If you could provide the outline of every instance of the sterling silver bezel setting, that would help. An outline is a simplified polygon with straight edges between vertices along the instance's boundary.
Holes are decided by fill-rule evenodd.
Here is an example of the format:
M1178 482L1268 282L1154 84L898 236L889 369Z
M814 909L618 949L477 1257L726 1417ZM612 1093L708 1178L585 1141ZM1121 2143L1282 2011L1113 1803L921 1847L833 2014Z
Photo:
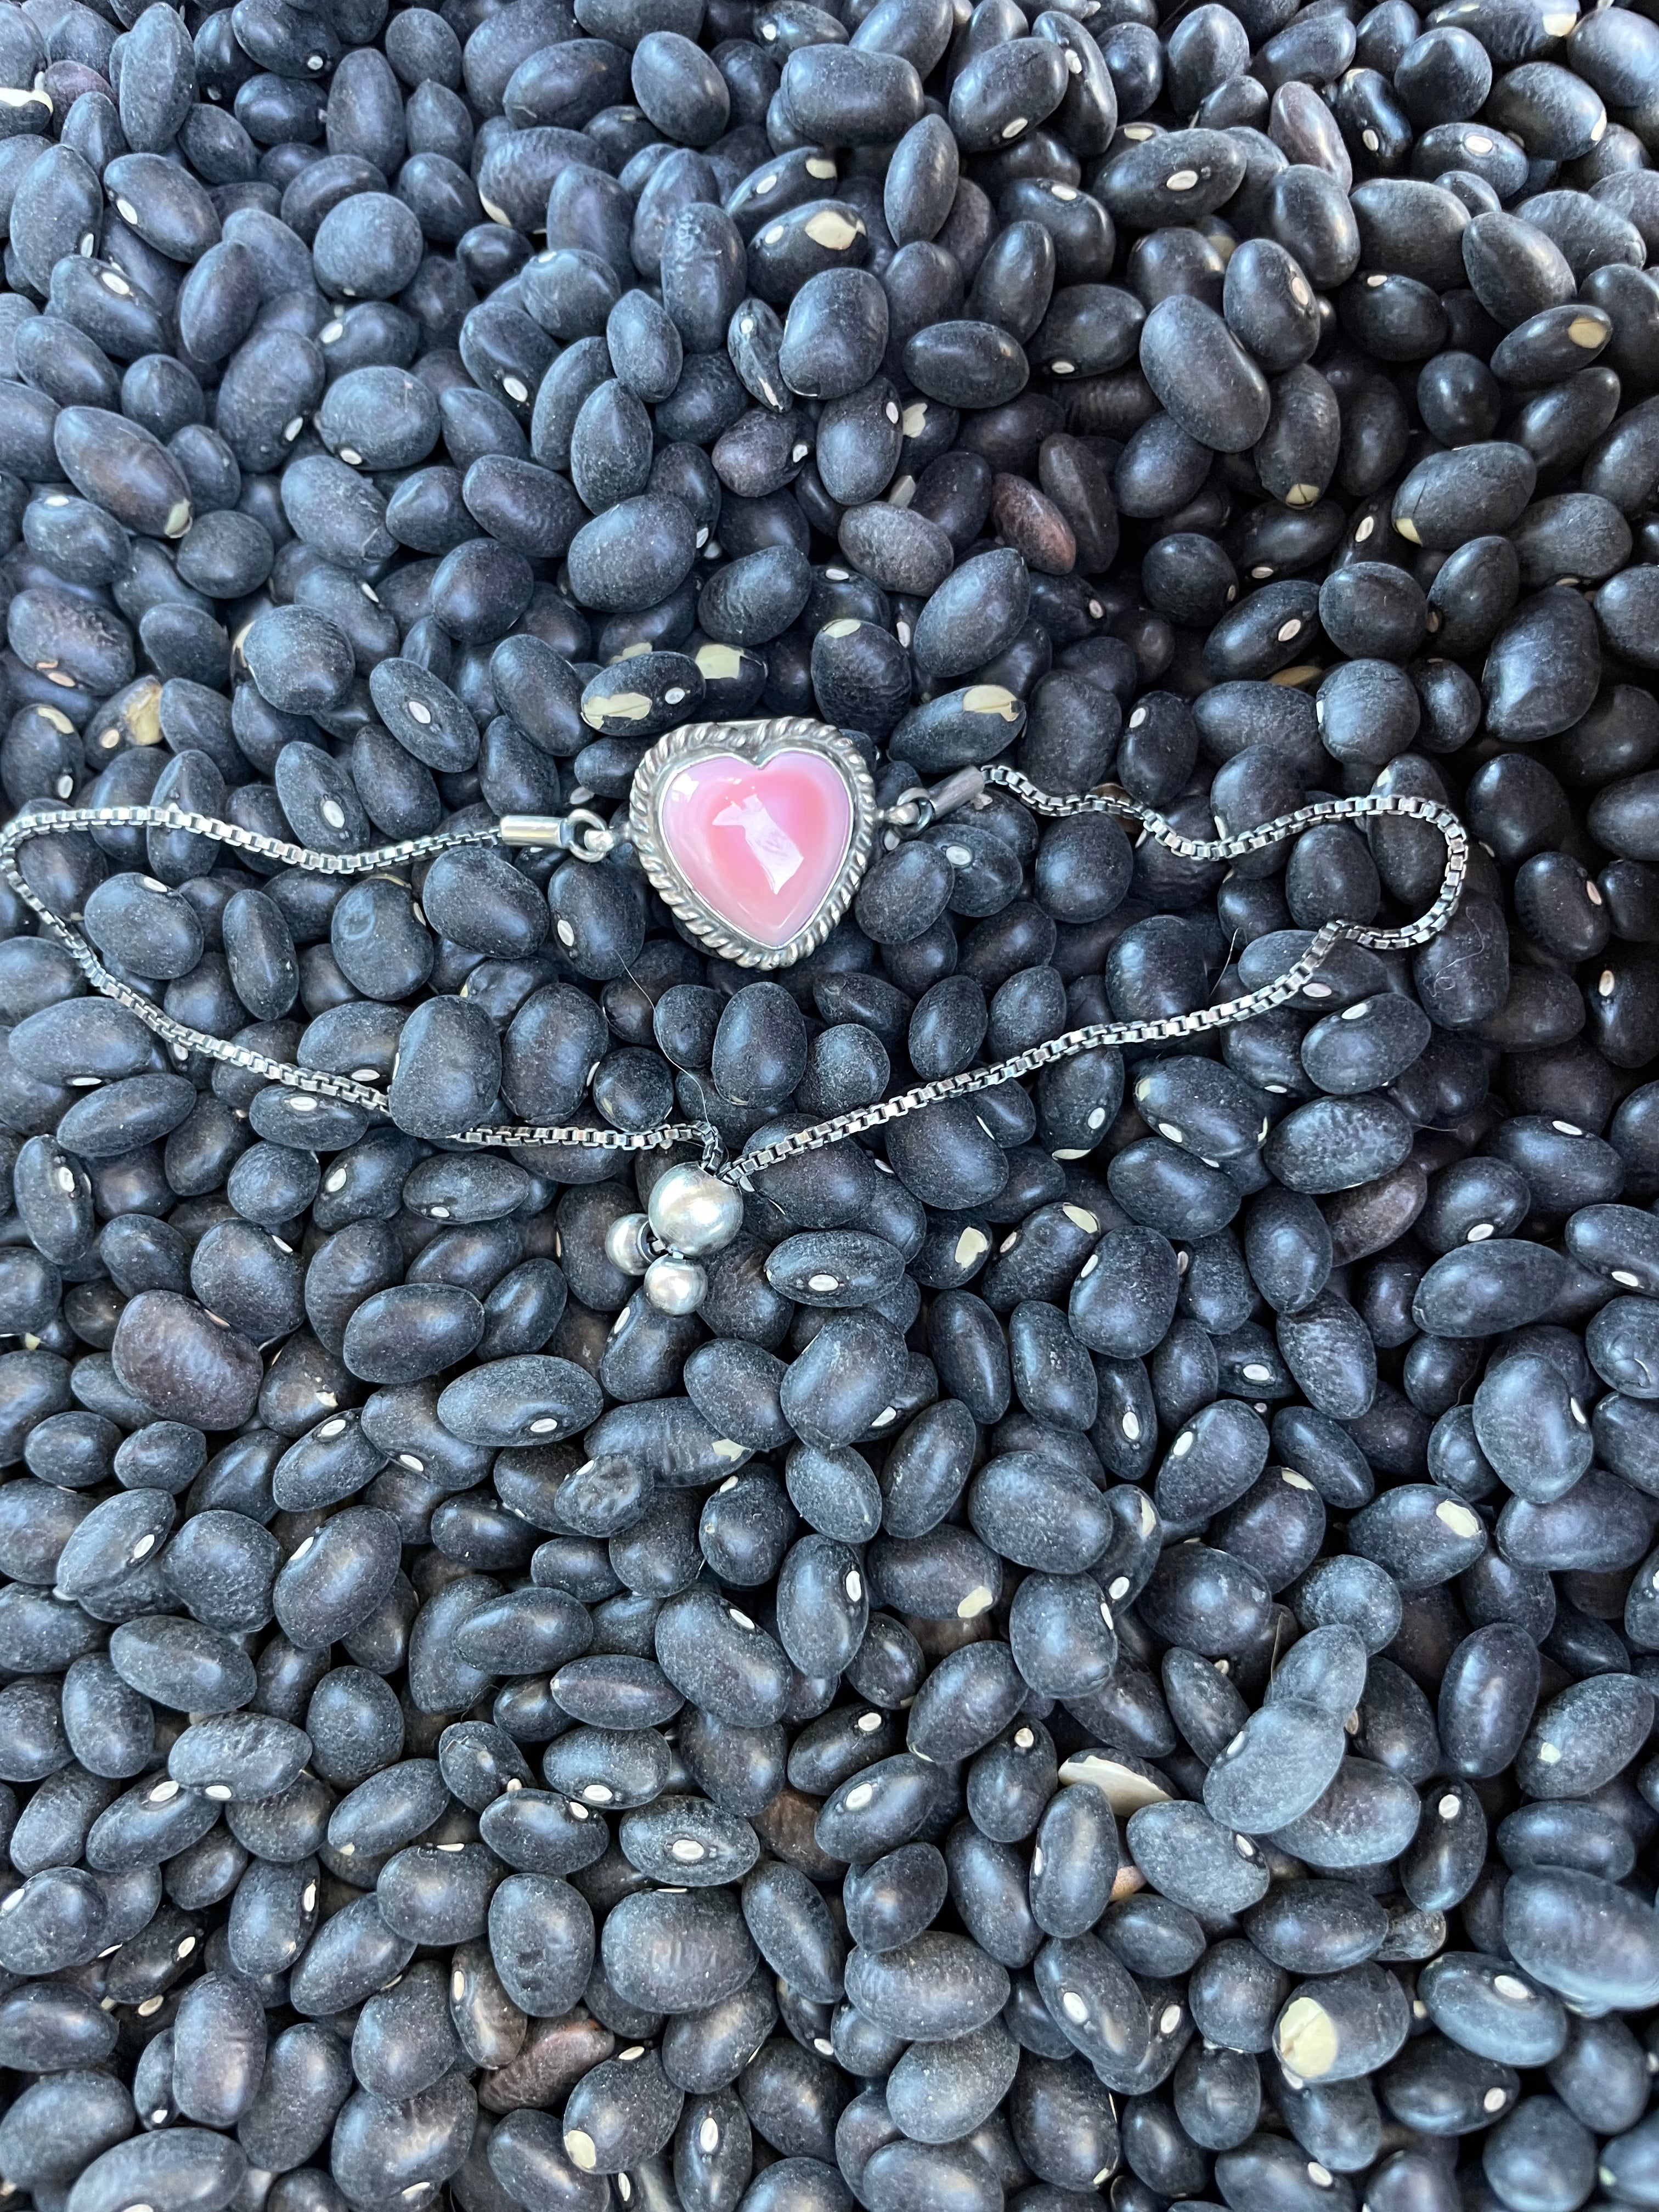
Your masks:
M648 878L682 926L722 958L744 968L768 970L788 967L822 945L848 910L874 850L879 820L874 784L860 752L838 729L810 718L782 718L689 725L662 738L644 757L635 771L629 808L629 834ZM848 850L832 883L808 923L786 943L776 946L762 943L717 913L688 882L660 837L659 801L672 775L690 761L733 755L762 767L783 750L808 750L829 761L842 775L851 800L853 819Z

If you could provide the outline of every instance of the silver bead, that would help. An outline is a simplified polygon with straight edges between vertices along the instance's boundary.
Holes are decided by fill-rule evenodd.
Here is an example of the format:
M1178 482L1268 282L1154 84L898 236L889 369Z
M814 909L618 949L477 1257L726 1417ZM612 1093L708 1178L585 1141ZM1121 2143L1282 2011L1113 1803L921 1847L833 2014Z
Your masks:
M696 1261L672 1256L663 1256L653 1261L646 1272L643 1286L647 1301L657 1310L673 1316L694 1312L706 1294L708 1285L705 1270Z
M689 1163L672 1168L653 1185L648 1202L649 1224L661 1242L674 1252L694 1256L719 1250L732 1242L742 1224L743 1207L742 1195L733 1186Z
M606 1256L619 1271L629 1276L643 1276L650 1264L655 1243L646 1215L635 1212L616 1219L605 1232L604 1247Z

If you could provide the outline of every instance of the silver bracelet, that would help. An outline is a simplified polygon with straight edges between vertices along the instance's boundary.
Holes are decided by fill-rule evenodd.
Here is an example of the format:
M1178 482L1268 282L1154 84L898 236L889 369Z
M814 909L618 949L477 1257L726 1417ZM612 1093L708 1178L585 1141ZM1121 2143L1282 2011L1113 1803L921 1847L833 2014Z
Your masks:
M18 849L32 837L107 828L149 828L186 832L286 866L338 877L374 873L471 844L552 849L597 862L627 838L682 924L721 956L756 968L782 967L822 942L846 911L871 857L995 787L1006 790L1042 818L1101 812L1136 826L1178 858L1201 864L1235 860L1320 824L1396 815L1437 829L1447 847L1443 877L1435 900L1419 919L1391 930L1334 920L1322 925L1297 960L1269 982L1247 994L1161 1020L1096 1023L1056 1036L1000 1062L917 1085L883 1102L849 1110L726 1160L718 1132L707 1121L672 1122L642 1132L552 1125L483 1126L458 1132L451 1142L484 1146L574 1146L634 1152L700 1144L704 1170L747 1192L757 1173L947 1099L967 1097L1099 1047L1173 1042L1263 1014L1298 997L1340 942L1382 951L1421 947L1444 930L1459 901L1469 860L1468 832L1450 808L1419 795L1374 793L1322 800L1237 835L1195 839L1114 786L1074 796L1051 795L1003 764L961 770L931 791L918 787L879 810L862 759L841 735L819 724L785 718L765 723L693 726L659 742L637 770L624 832L582 806L562 816L507 816L494 825L447 830L345 855L321 852L176 806L125 805L65 809L16 817L0 834L0 874L72 957L94 989L127 1007L182 1060L197 1053L291 1089L389 1115L388 1094L370 1084L289 1064L179 1022L105 967L87 939L33 891L17 866ZM737 760L764 775L779 754L827 759L846 770L851 818L847 850L811 921L781 945L759 944L701 896L663 836L661 799L686 766Z

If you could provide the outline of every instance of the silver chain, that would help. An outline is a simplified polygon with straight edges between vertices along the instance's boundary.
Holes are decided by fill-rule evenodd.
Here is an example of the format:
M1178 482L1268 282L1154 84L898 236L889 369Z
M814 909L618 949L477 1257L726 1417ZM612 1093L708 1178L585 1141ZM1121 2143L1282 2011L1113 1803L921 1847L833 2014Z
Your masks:
M1322 800L1250 830L1210 840L1191 838L1161 815L1114 788L1069 798L1047 793L1012 768L994 763L980 772L985 784L1006 789L1041 817L1104 812L1133 823L1178 858L1200 864L1224 862L1265 849L1317 824L1392 815L1419 820L1437 830L1446 844L1445 873L1435 900L1421 918L1392 930L1336 921L1324 922L1297 960L1268 983L1238 997L1160 1020L1095 1024L1066 1032L998 1063L919 1085L884 1102L846 1112L721 1163L721 1139L708 1121L668 1123L644 1132L557 1125L479 1126L461 1132L451 1141L476 1146L572 1146L633 1152L701 1144L704 1165L748 1190L754 1174L933 1104L1000 1085L1082 1052L1105 1047L1173 1042L1253 1018L1295 1000L1341 940L1376 951L1411 949L1428 943L1448 925L1461 895L1470 857L1468 832L1450 808L1415 794L1371 794ZM182 1060L197 1053L298 1091L344 1102L380 1116L391 1113L387 1092L353 1079L291 1065L181 1023L106 968L85 937L34 893L17 866L17 849L33 837L106 828L151 828L196 835L282 865L328 875L355 876L395 867L459 847L501 843L501 824L444 831L344 855L315 850L176 806L116 805L53 811L17 817L0 832L0 874L70 954L94 990L128 1008ZM594 817L579 811L570 828L549 818L547 842L574 852Z
M986 782L1007 789L1039 816L1054 818L1093 811L1133 821L1177 857L1200 863L1224 861L1264 849L1316 824L1385 815L1403 815L1433 825L1446 842L1447 857L1442 884L1433 903L1418 921L1391 930L1335 921L1325 922L1295 963L1264 986L1236 998L1160 1020L1095 1024L1060 1034L1001 1062L921 1084L884 1102L854 1110L744 1153L725 1171L747 1190L751 1175L848 1136L860 1134L937 1102L973 1095L1092 1048L1176 1041L1265 1013L1297 998L1339 942L1346 940L1374 950L1402 950L1426 944L1447 927L1460 897L1468 864L1468 831L1451 809L1413 794L1372 794L1321 801L1240 834L1206 841L1188 837L1154 811L1113 790L1063 798L1045 793L1014 769L994 764L983 770Z

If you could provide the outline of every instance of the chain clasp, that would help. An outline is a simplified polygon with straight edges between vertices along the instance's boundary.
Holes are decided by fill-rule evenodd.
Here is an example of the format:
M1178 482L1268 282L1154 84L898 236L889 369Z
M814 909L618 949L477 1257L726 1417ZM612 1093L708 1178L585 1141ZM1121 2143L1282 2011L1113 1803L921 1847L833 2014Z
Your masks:
M888 830L884 841L888 850L895 849L902 836L919 834L935 822L979 799L986 787L988 778L981 767L968 767L957 770L932 788L919 785L906 789L890 806L884 810L881 817Z
M554 848L585 862L596 862L606 857L613 848L617 839L603 817L586 807L574 807L567 816L510 815L501 817L497 829L501 842L507 847Z

